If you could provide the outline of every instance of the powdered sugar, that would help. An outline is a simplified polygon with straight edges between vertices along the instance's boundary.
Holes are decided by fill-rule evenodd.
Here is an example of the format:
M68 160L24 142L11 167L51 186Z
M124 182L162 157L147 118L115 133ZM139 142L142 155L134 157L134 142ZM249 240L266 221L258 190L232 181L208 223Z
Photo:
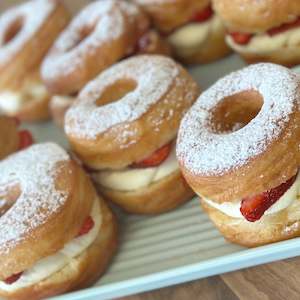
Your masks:
M8 10L0 17L0 67L12 59L16 54L20 52L28 41L32 39L35 34L44 23L45 21L55 8L56 4L56 0L34 0ZM19 21L21 25L21 29L13 39L7 43L5 43L5 37L9 29L16 21Z
M66 115L65 128L66 133L81 138L96 139L97 135L118 124L125 122L130 122L140 118L153 105L159 101L169 88L179 74L179 68L174 61L166 57L154 55L150 56L142 55L141 56L130 58L115 65L101 74L94 80L88 84L80 94L78 99L69 110ZM119 81L125 79L134 81L137 85L135 89L127 94L121 99L117 101L98 107L96 102L108 87Z
M61 148L57 145L52 143L46 143L44 144L36 144L25 150L16 154L12 155L0 163L1 176L0 179L0 195L5 195L9 188L17 185L20 187L21 193L16 202L0 219L0 253L7 251L12 246L16 244L26 233L44 223L53 212L59 209L66 199L67 195L60 191L56 191L54 177L57 171L56 167L58 162L69 160L69 155Z
M118 39L124 33L125 23L131 18L139 13L138 7L131 3L125 1L111 0L99 0L90 4L79 13L74 19L64 32L60 35L42 66L42 75L45 80L49 80L59 77L63 74L66 76L75 70L79 69L82 71L85 67L87 53L95 53L97 48L105 46L113 41ZM82 40L84 30L92 31ZM104 62L107 59L103 57Z
M213 86L202 94L194 105L186 115L183 120L180 127L177 148L177 155L179 160L192 174L213 175L222 174L230 170L246 164L251 158L255 157L265 151L270 143L279 136L284 129L293 111L299 111L300 101L300 78L296 74L284 67L272 64L261 63L263 64L252 65L236 72L230 74L216 82ZM263 98L263 105L260 111L255 118L250 121L246 126L234 132L227 134L218 134L213 132L210 122L212 114L212 110L226 97L247 90L254 90L260 93Z

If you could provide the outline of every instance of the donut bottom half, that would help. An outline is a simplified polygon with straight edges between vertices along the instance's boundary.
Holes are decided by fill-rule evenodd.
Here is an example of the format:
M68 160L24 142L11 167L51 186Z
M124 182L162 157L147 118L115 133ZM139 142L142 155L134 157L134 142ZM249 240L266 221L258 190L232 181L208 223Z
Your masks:
M289 239L300 236L300 198L298 197L292 204L285 209L271 215L266 215L256 222L249 222L243 218L234 218L225 214L213 207L200 200L202 207L217 228L228 241L247 247L254 247L267 244Z
M218 30L213 32L207 37L205 41L198 46L197 49L192 49L192 50L188 47L173 47L173 51L175 56L182 62L188 64L202 64L209 63L222 58L231 53L232 51L228 46L225 41L225 30L223 27Z
M89 286L97 281L97 280L105 271L117 248L117 223L115 217L103 200L101 200L101 209L102 223L98 234L95 240L85 251L75 258L61 270L53 274L49 277L37 283L27 287L21 288L15 291L8 292L0 289L0 296L9 299L42 299L66 292L84 288Z
M277 50L273 51L272 52L263 54L259 53L242 53L237 51L238 54L249 64L251 64L261 62L270 62L290 67L300 64L300 47L298 47L290 48L284 47Z
M127 192L114 190L106 188L97 184L99 190L102 195L121 207L126 212L138 214L157 214L169 211L177 207L191 199L193 197L194 193L186 183L180 171L178 170L158 181L146 187L133 191Z

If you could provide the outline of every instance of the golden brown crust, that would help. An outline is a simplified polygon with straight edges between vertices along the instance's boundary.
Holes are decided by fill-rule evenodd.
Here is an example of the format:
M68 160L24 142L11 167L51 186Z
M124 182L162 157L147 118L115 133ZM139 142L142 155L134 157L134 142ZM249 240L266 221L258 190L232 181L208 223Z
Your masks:
M296 48L291 48L283 47L283 48L270 52L272 53L263 54L255 53L257 54L251 53L248 54L236 52L249 64L261 62L271 62L289 67L291 67L300 64L300 47Z
M24 100L19 110L15 113L9 115L17 116L20 120L27 121L40 121L49 118L48 103L51 96L45 91L41 96L35 97L31 92L32 84L44 85L43 84L40 78L39 69L41 62L56 38L61 31L67 24L70 18L70 15L64 6L61 1L57 1L55 9L36 33L24 46L22 51L11 57L13 58L7 61L7 63L2 65L0 69L0 92L10 92L20 94L22 100Z
M159 181L154 183L147 187L135 191L129 192L118 191L105 188L105 187L98 185L100 192L108 199L119 205L121 208L130 213L143 214L156 214L166 212L175 208L191 199L193 197L194 193L189 187L182 176L180 171L176 171Z
M242 218L240 219L234 218L226 215L214 208L201 201L201 205L218 229L224 236L228 240L234 243L249 247L254 247L266 244L293 238L300 236L300 200L298 199L286 209L272 215L263 216L259 221L253 222L249 222Z
M174 47L174 53L177 58L184 63L190 64L209 63L216 60L221 58L231 53L231 49L228 46L225 41L225 28L223 27L218 30L210 33L205 41L196 49L182 48L182 49Z
M187 110L193 103L199 95L199 87L191 76L178 64L179 73L174 79L167 91L156 104L151 106L148 111L135 121L121 123L110 128L103 133L98 135L96 139L79 138L71 133L68 133L68 138L74 151L86 165L97 170L105 168L118 169L122 168L144 159L161 147L170 142L176 137L180 121ZM119 137L125 132L134 132L134 135L128 135L125 140ZM174 112L170 117L170 111ZM168 115L168 121L165 120Z
M61 1L57 1L56 8L37 32L32 39L28 40L21 51L5 64L0 67L0 91L13 89L14 90L22 85L23 80L27 77L29 73L38 68L41 62L51 46L58 35L67 24L70 18L70 15L64 6Z
M278 186L296 174L298 170L300 157L299 156L299 143L300 129L298 125L300 118L300 111L295 110L290 116L290 119L286 126L279 136L268 144L267 149L261 154L251 158L247 163L234 169L231 169L218 175L211 175L195 176L192 171L186 168L183 162L179 160L180 166L185 177L190 185L197 194L213 200L218 203L229 202L246 197L264 192ZM228 105L235 108L235 114L246 118L250 117L242 111L249 111L249 107L244 106L251 98L253 105L256 105L257 93L252 91L245 91L231 96ZM239 99L241 102L233 107L234 99ZM225 106L223 106L224 110L220 110L220 114L225 113ZM240 119L242 124L247 124L247 121ZM242 99L247 99L247 102Z
M92 284L104 273L117 249L117 225L115 217L103 200L101 200L101 204L102 224L98 235L95 241L80 255L74 258L71 263L66 266L61 270L55 273L46 279L38 283L31 286L19 289L13 292L0 291L0 295L9 299L25 300L30 299L42 299L73 290L85 288Z
M286 23L296 20L300 15L300 2L296 0L263 0L259 1L247 0L213 0L213 6L215 10L224 21L227 27L232 31L247 32L253 33L254 32L263 32L271 28L279 26L284 23Z
M151 17L156 27L161 31L166 33L171 31L187 22L198 12L202 10L210 4L210 0L201 0L197 1L189 0L180 0L168 1L170 0L163 1L141 0L135 0Z
M55 253L59 250L79 232L81 225L89 214L91 210L93 201L96 197L96 192L89 178L85 173L74 161L70 161L60 162L57 168L57 173L54 178L57 191L67 192L68 197L62 207L48 217L46 222L38 227L34 230L30 230L24 235L24 239L20 240L13 248L11 247L8 252L3 251L0 256L0 278L4 279L30 268L39 260Z
M0 159L4 158L10 154L17 151L19 147L19 141L20 143L17 127L16 121L14 119L3 116L0 116Z
M75 44L73 48L66 51L57 45L63 37L70 35L74 35L74 30L73 21L66 29L63 34L53 46L44 63L42 70L43 79L47 87L52 93L66 95L78 92L91 80L97 75L107 68L128 55L134 50L139 39L147 30L150 24L147 16L140 9L136 15L129 15L116 1L114 9L118 9L119 12L123 17L124 22L122 32L117 38L111 39L108 33L107 39L100 43L96 43L92 51L86 46L80 44ZM58 68L62 61L67 59L70 63L74 62L75 53L79 45L87 51L80 51L78 55L82 61L78 68L73 67L73 70L65 74L62 72L56 72L55 76L47 69L54 69ZM95 31L91 30L89 34L85 33L84 38L88 37L97 39ZM90 30L84 22L82 26L82 32ZM113 16L109 16L111 21L113 21ZM124 1L123 5L126 5L126 1ZM91 8L95 4L91 3ZM88 25L89 20L85 21ZM89 5L86 9L90 9ZM79 14L78 18L82 17Z

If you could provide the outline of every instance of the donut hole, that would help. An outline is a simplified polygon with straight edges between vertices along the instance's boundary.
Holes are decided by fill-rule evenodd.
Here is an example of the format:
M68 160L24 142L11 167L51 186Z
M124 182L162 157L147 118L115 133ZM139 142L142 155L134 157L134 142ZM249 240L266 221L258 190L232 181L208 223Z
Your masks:
M6 45L16 38L18 34L19 34L23 27L23 19L24 18L20 17L16 19L9 25L4 34L3 41L3 45Z
M83 41L87 39L94 30L95 26L85 26L87 27L83 27L79 30L77 38L75 39L73 44L67 49L67 52L71 51L76 48L81 44L83 43Z
M0 200L0 217L4 215L15 203L19 197L21 193L20 187L17 185L13 185L11 186L5 187L2 189L1 187Z
M214 133L222 134L227 133L231 133L236 131L242 128L248 124L252 119L254 119L261 109L263 102L263 97L257 92L253 90L248 91L244 91L224 98L217 106L212 113L211 122L211 128Z
M117 81L111 85L108 86L103 92L100 98L96 101L96 105L98 106L102 106L106 104L114 102L119 100L126 96L129 93L136 89L137 85L137 83L133 80L127 79L123 79Z

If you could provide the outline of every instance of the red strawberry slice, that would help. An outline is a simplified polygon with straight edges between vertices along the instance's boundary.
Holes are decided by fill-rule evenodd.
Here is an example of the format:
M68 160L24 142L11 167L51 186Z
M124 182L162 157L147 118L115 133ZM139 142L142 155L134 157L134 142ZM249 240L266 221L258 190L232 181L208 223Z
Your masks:
M79 237L88 233L94 226L94 222L91 216L88 216L82 226L79 232L76 237Z
M5 283L8 284L12 284L18 280L21 276L23 273L24 272L20 272L20 273L15 274L11 276L4 280Z
M244 45L248 44L252 37L252 34L247 33L235 32L231 32L229 33L232 38L233 39L235 43L242 45Z
M300 18L297 19L297 20L291 23L289 23L283 24L277 27L271 29L266 32L271 36L275 35L296 27L299 26L300 26Z
M170 153L172 148L172 144L170 143L160 148L156 151L150 156L142 161L135 163L131 166L134 168L141 168L154 167L159 165L168 157Z
M250 222L254 222L260 219L263 215L265 211L269 208L292 186L296 179L296 175L284 183L283 183L277 187L258 195L249 197L243 199L241 205L240 210L245 219Z
M196 22L200 23L205 21L211 18L214 12L213 11L211 6L208 6L203 10L197 13L193 16L191 20L192 22Z
M19 145L19 150L22 150L28 147L33 144L34 141L32 136L30 132L27 130L22 130L20 131L19 132L19 136L20 140Z

